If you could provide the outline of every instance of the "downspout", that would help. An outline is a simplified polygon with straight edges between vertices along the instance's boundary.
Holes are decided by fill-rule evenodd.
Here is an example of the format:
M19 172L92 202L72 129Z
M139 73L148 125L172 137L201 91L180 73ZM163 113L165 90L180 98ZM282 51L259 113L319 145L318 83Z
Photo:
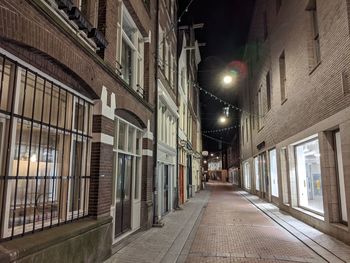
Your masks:
M179 123L180 115L178 119L177 117L176 126L176 185L176 189L175 204L174 209L178 209L179 207ZM179 106L179 59L177 59L176 72L176 105ZM176 33L176 38L177 40L176 43L179 39L179 29L177 26ZM176 46L177 48L177 58L179 58L179 47L178 42Z
M157 226L159 225L158 214L157 215L158 206L157 197L158 199L157 188L157 177L158 173L157 164L157 154L158 148L157 150L158 142L158 71L159 49L159 0L157 0L156 5L156 37L155 64L155 83L154 102L155 106L154 117L154 141L153 146L154 144L153 155L153 226Z

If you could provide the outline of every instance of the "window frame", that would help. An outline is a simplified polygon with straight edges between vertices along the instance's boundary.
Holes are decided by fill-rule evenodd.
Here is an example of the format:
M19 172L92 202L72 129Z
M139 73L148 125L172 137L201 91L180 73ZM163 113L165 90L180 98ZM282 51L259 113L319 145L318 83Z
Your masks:
M53 215L53 209L49 214L50 218L36 220L34 215L29 212L33 200L28 198L28 185L35 179L35 184L46 182L50 185L51 179L47 179L48 174L47 169L48 157L46 157L44 176L39 176L37 172L39 168L35 169L37 174L33 179L29 168L31 163L36 163L36 167L39 167L40 154L34 161L28 156L26 160L20 160L26 163L27 170L24 175L20 175L18 170L20 165L17 157L17 168L13 167L17 156L21 156L20 147L29 147L29 154L36 146L32 144L32 140L35 136L33 132L34 127L40 127L40 134L47 129L47 137L39 137L39 149L43 139L48 141L43 147L49 149L49 144L50 136L55 136L55 144L54 148L56 152L58 147L57 141L58 139L58 134L63 135L63 143L66 139L65 136L75 137L76 136L83 137L86 141L86 148L83 153L86 154L84 158L84 167L85 171L84 182L84 196L83 213L79 214L75 217L68 220L71 221L87 216L89 212L88 210L89 190L85 191L90 185L85 182L90 180L90 175L87 171L91 168L86 157L90 155L90 149L89 145L92 140L91 132L92 120L92 109L93 101L51 77L0 48L0 54L4 66L5 60L13 65L12 77L10 76L9 88L13 92L8 94L8 98L13 106L2 113L0 122L4 123L8 119L10 124L2 126L7 129L8 144L9 150L6 156L5 170L4 174L16 180L4 179L8 182L1 195L4 198L1 210L1 235L0 240L4 238L11 238L22 235L49 227L58 225L61 222L68 222L66 213L66 219L62 218L61 209L68 208L69 202L66 205L62 200L63 196L57 197L58 191L62 191L63 187L68 192L68 186L62 186L63 174L63 159L59 163L59 159L63 153L55 153L54 160L54 172L56 175L52 178L53 188L56 196L55 201L58 207L57 215ZM25 90L29 87L27 82L28 78L28 73L33 75L35 78L33 89L35 93L38 89L37 82L38 78L43 79L44 86L42 101L44 101L46 96L45 89L49 86L50 90L50 114L48 123L43 120L44 104L35 104L36 97L35 94L29 97L29 103L41 107L41 117L39 121L35 116L35 108L31 108L31 113L29 117L25 116L23 108L27 100ZM67 102L68 94L70 94L71 98L81 100L88 109L87 114L83 115L86 126L82 125L85 131L80 132L74 130L74 126L66 127L67 123L67 118L66 113L69 111ZM16 207L18 197L16 193L12 201L12 192L17 192L19 188L17 183L20 180L26 185L24 209L25 213L24 217L25 221L21 222L17 226L14 220L18 217L13 213L12 220L12 224L10 227L10 212L12 203ZM54 89L58 89L59 94L66 93L65 103L63 128L59 122L59 112L62 108L61 101L59 96L57 102L57 109L53 114L51 111L53 108L52 101ZM17 133L22 134L26 130L23 130L24 123L29 126L30 131L28 137L29 143L20 139L18 150L16 150ZM22 87L22 81L24 81L24 94L21 102L22 106L21 112L19 112L20 95ZM57 117L56 122L51 122L52 114ZM72 110L71 121L75 120L75 116ZM69 153L70 157L69 160L71 163L72 157L71 148ZM40 190L36 190L35 195L40 194ZM17 131L17 125L21 126L20 131ZM4 141L4 133L2 133L1 140ZM69 177L72 169L68 168ZM53 202L53 195L48 202ZM1 156L4 149L0 149ZM12 176L15 171L17 176ZM32 215L34 220L29 220ZM57 176L58 170L61 175ZM5 147L2 143L1 148Z

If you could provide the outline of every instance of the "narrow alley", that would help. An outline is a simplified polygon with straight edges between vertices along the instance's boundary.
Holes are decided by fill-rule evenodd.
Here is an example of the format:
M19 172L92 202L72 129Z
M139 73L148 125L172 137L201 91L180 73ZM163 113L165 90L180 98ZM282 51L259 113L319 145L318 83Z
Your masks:
M0 263L176 263L243 262L350 262L350 0L20 0L0 0Z
M137 236L120 246L115 253L107 262L184 262L188 263L221 262L348 262L350 258L350 247L331 237L326 235L286 214L280 212L277 207L266 202L239 189L235 189L231 184L212 181L207 184L207 189L185 204L183 209L168 216L164 228L154 228L148 231L139 233Z

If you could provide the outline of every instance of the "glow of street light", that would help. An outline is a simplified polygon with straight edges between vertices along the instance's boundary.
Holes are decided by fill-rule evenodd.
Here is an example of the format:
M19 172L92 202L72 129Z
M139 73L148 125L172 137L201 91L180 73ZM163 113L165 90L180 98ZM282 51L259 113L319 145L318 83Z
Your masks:
M232 76L228 75L226 75L225 77L224 75L223 82L226 84L231 84L233 80Z
M211 152L210 156L214 156L213 152L212 154Z
M219 118L219 122L223 124L227 122L227 118L225 116L222 116Z

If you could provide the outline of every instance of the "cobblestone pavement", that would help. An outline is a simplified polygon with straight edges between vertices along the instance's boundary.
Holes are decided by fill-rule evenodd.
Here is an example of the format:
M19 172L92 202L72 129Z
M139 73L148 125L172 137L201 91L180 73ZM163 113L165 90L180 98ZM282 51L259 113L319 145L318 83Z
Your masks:
M330 261L319 255L323 254L317 253L295 236L262 211L242 195L243 191L233 191L232 186L226 184L212 183L212 193L200 223L185 263L224 262L333 262L344 262L335 257Z

